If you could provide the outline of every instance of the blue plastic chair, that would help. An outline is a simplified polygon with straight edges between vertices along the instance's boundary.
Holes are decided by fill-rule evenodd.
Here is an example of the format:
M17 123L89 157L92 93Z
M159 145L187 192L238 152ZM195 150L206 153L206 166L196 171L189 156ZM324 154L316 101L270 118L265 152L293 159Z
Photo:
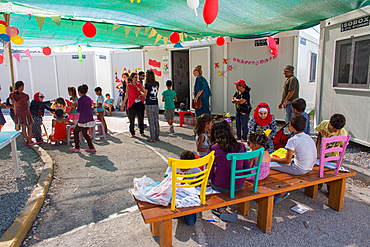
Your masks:
M264 152L264 148L260 148L260 149L253 151L241 153L230 153L226 155L227 160L231 160L231 169L230 190L230 198L234 198L235 196L235 180L238 179L243 178L250 177L254 176L253 189L252 188L253 193L256 193L257 191L259 177L262 160ZM236 162L239 160L243 160L255 158L255 157L259 157L258 158L257 166L255 166L251 168L240 170L236 170ZM244 174L245 172L249 172L254 170L256 171L249 174ZM243 173L243 175L235 175L238 173Z

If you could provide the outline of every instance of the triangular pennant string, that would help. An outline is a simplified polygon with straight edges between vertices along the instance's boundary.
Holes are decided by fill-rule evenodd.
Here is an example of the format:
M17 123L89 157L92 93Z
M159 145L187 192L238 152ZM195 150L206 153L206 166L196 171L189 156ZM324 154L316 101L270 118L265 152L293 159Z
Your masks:
M198 42L202 45L201 38L197 38Z
M138 28L134 28L136 37L137 38L139 33L141 29L140 27Z
M37 22L40 30L40 32L42 28L45 20L45 17L43 16L35 16Z
M148 37L149 38L150 38L156 35L157 33L155 29L153 28L150 33Z
M163 37L163 39L165 47L166 47L166 46L168 42L168 37Z
M212 37L210 37L210 40L214 45L215 43Z
M55 16L51 17L51 18L55 24L59 26L60 28L61 19L61 18L62 17L58 16L53 17Z
M189 36L185 33L184 32L185 39Z
M114 24L112 31L113 31L120 27L122 25Z
M127 38L129 33L132 28L133 27L129 27L125 26L124 29L125 27L125 37Z
M62 51L64 47L58 47L61 53L61 51Z
M158 33L154 44L156 44L162 37L163 36L159 34Z
M179 34L180 39L182 42L183 44L184 42L184 34L182 33Z
M147 34L151 28L152 27L145 27L144 32L145 35L147 35Z
M26 50L22 52L25 53L28 57L32 59L29 49Z
M13 57L16 58L19 63L20 63L20 54L19 53L15 53L14 52Z

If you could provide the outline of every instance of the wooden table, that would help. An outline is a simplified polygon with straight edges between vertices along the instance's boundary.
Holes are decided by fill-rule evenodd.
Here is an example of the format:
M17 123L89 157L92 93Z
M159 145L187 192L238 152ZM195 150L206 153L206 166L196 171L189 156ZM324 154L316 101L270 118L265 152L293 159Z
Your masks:
M330 187L328 206L338 211L343 209L346 179L356 174L354 171L349 173L341 172L334 174L334 170L325 168L324 177L320 179L318 166L315 166L313 170L304 175L292 175L272 170L267 178L259 182L257 193L252 193L253 181L246 181L243 189L235 193L235 198L230 198L228 193L219 193L206 196L206 204L201 206L184 208L176 208L175 211L171 211L170 206L166 207L145 202L137 201L139 209L146 224L150 224L150 229L153 236L159 236L160 246L172 246L172 219L175 218L230 205L237 204L238 211L243 215L249 214L249 202L253 200L258 203L257 222L257 226L265 233L271 232L274 200L274 195L299 189L304 188L304 193L312 198L316 198L319 184L324 183L328 183Z
M18 131L13 131L9 132L0 132L0 149L1 149L6 146L10 143L11 145L12 152L12 156L15 173L17 178L20 178L19 167L17 153L16 139L20 134L20 132Z
M181 128L184 121L184 115L187 113L191 114L191 115L193 119L193 126L195 125L194 120L194 116L192 112L190 111L183 111L175 110L175 113L178 113L180 117L180 126Z

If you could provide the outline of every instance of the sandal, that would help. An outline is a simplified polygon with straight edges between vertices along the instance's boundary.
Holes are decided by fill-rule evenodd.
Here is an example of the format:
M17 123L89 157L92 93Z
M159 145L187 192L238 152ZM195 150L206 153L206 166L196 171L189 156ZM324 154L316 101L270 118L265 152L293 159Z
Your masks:
M154 140L153 139L149 139L146 141L150 142L154 142Z
M280 198L275 195L274 196L274 205L278 204L279 203L285 199L291 194L289 193L287 193L284 197Z
M222 212L221 212L217 209L212 209L211 211L214 215L218 216L221 220L231 222L236 222L238 218L237 214L235 213L230 213L226 211L226 209L225 208L226 213Z
M142 133L141 136L144 137L146 136L145 133Z

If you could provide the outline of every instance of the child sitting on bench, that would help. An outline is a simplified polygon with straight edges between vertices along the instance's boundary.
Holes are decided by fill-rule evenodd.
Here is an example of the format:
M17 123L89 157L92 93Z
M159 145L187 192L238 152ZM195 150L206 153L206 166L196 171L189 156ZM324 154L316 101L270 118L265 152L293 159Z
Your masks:
M306 119L303 115L297 114L293 114L290 120L289 130L293 132L294 136L289 139L285 147L287 149L287 153L284 158L280 158L272 157L270 161L278 163L271 163L270 167L271 169L290 174L297 175L302 175L307 173L312 170L314 165L317 158L317 153L314 141L307 134L303 133L306 125ZM290 193L283 193L275 196L275 204L286 198ZM293 159L293 152L295 156Z

